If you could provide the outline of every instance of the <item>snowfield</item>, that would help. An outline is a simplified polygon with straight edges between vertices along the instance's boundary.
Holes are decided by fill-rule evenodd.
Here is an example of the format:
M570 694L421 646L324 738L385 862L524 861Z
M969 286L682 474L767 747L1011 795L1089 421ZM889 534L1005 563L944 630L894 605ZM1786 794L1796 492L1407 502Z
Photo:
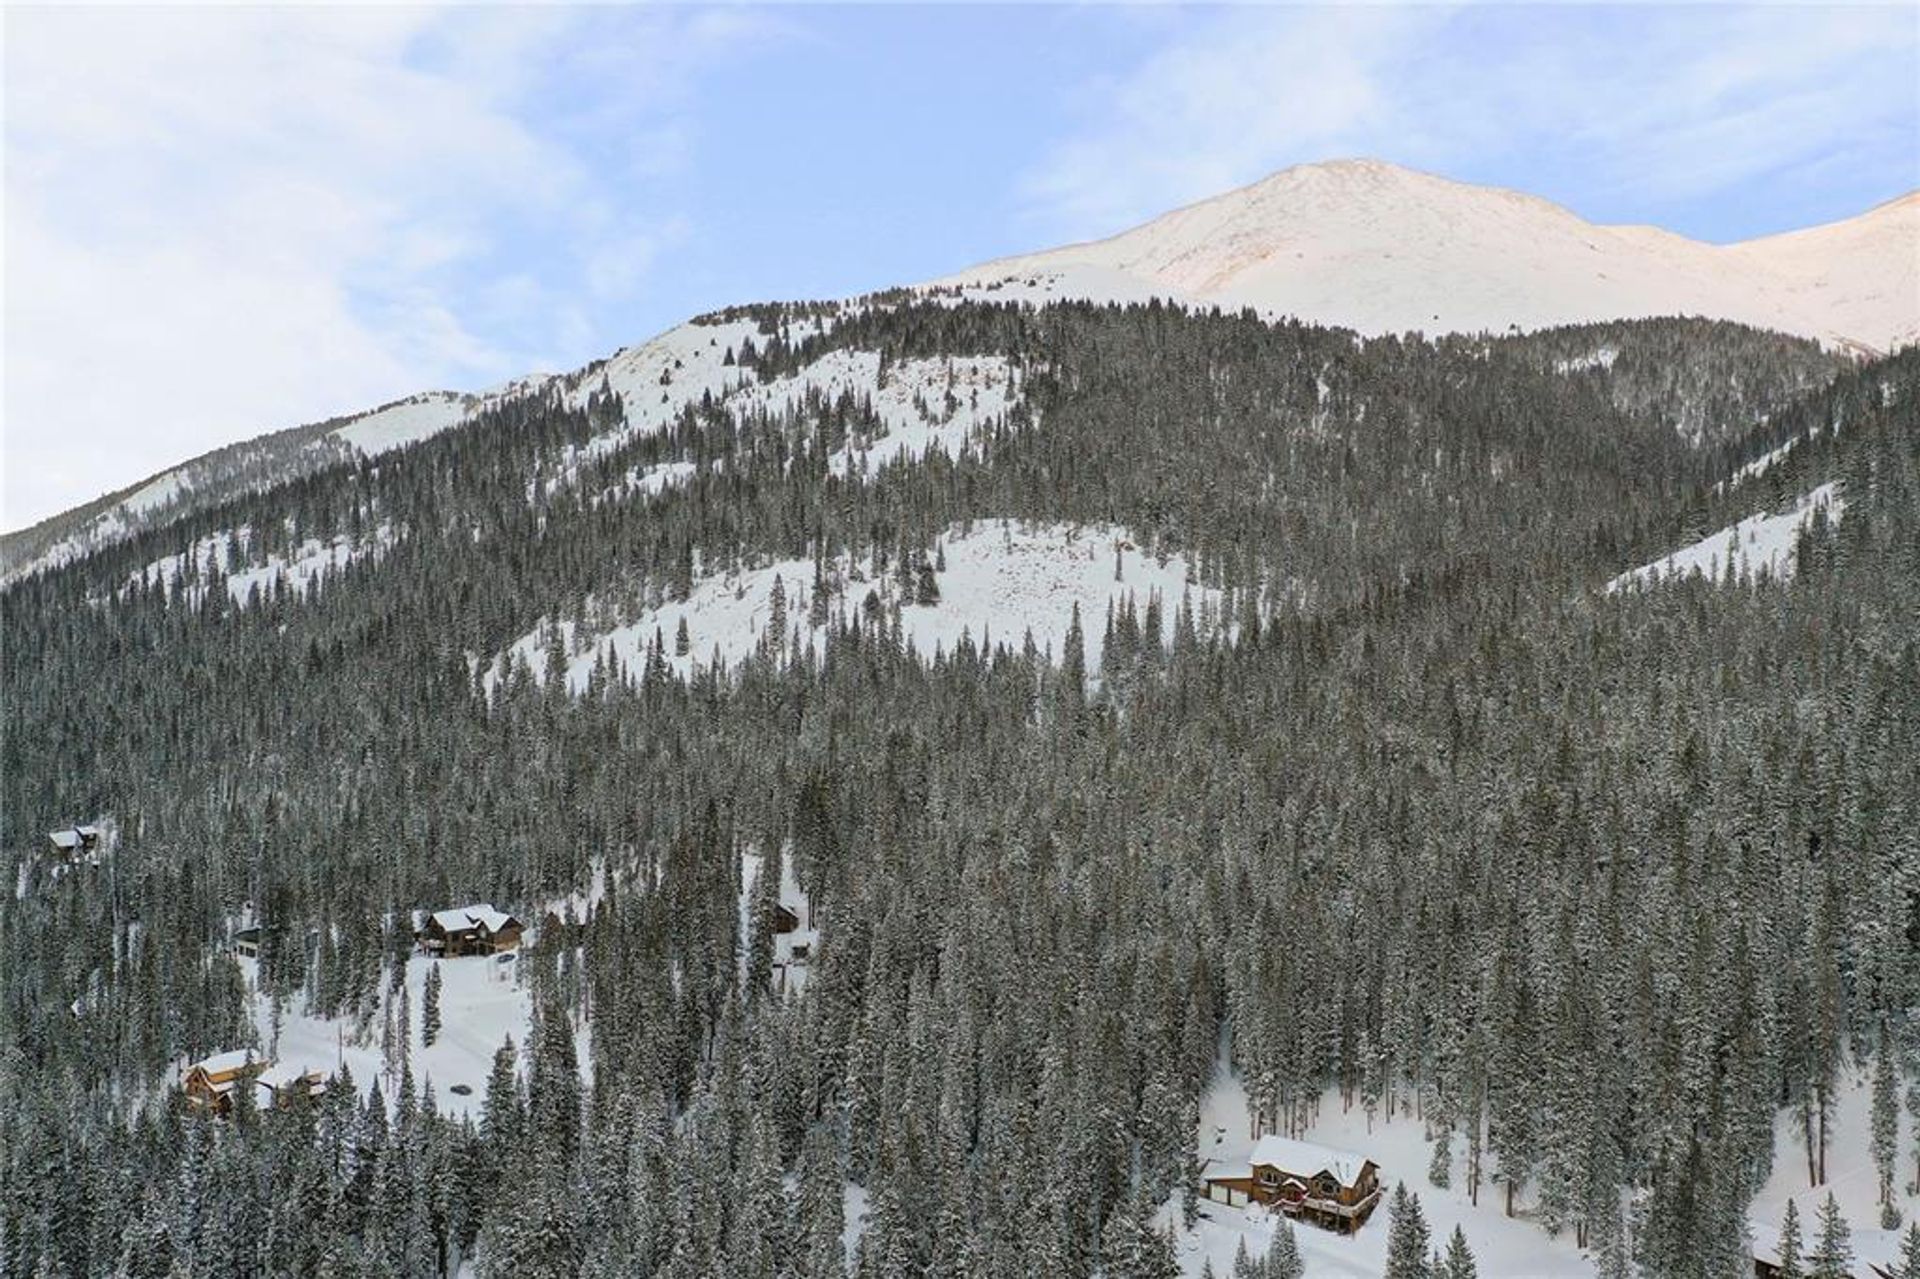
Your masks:
M478 402L476 398L445 392L427 392L371 412L332 432L335 437L347 443L364 455L373 456L423 440L460 424Z
M1168 634L1183 598L1203 629L1218 625L1219 592L1190 584L1187 562L1176 555L1163 564L1139 552L1120 529L1052 524L1024 527L1010 521L990 521L951 531L943 546L948 568L936 574L940 602L926 606L901 599L894 574L875 575L871 561L855 566L842 559L829 567L833 614L862 606L871 592L888 605L899 603L903 633L923 657L954 650L964 634L974 642L1019 647L1030 632L1037 646L1060 658L1075 604L1080 608L1088 672L1098 673L1108 605L1132 598L1143 613L1150 598L1159 597ZM570 620L558 622L569 658L565 674L571 690L584 690L597 659L609 654L631 672L644 666L648 646L659 636L670 668L683 676L718 659L732 665L754 652L766 637L773 610L774 584L780 582L791 642L822 643L825 629L809 625L814 563L796 558L733 574L701 577L686 601L661 603L630 623L595 634L581 634ZM507 662L524 659L536 677L546 679L546 625L523 637L490 666L488 687L501 676ZM677 631L684 620L690 641L686 655L674 653Z
M1177 210L1107 239L993 261L933 283L991 296L997 282L1012 296L1130 302L1152 295L1183 304L1243 308L1376 334L1527 330L1588 321L1698 314L1796 334L1862 353L1889 351L1920 339L1920 193L1896 200L1843 222L1729 246L1702 243L1652 227L1595 225L1537 196L1461 183L1369 159L1292 167L1249 186Z
M1658 561L1636 568L1607 583L1609 593L1637 584L1648 584L1698 573L1710 581L1721 581L1730 567L1737 580L1750 581L1764 575L1779 581L1790 577L1794 569L1794 549L1798 535L1822 511L1829 520L1838 521L1845 508L1836 484L1829 482L1804 495L1787 511L1757 514L1681 548Z

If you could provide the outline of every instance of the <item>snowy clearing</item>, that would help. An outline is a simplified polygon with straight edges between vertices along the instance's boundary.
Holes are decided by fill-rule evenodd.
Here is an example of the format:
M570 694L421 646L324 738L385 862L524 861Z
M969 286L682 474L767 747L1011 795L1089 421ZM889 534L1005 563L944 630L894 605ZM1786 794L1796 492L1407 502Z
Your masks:
M509 1034L517 1047L527 1043L531 1027L531 1002L518 976L520 960L504 964L487 955L436 960L416 953L409 958L405 977L410 1008L409 1049L416 1088L432 1081L438 1106L444 1113L478 1118L495 1052ZM378 1080L391 1094L399 1081L386 1075L380 1016L363 1029L346 1020L317 1017L285 1009L276 1037L272 1001L254 993L253 1018L264 1056L288 1066L319 1069L331 1077L344 1062L363 1094ZM436 961L441 965L441 1031L432 1047L422 1044L422 1015L426 974ZM256 991L257 963L250 958L236 958L250 991ZM472 1090L465 1097L451 1091L458 1084Z
M1800 498L1790 510L1754 515L1675 551L1660 560L1624 573L1606 584L1609 593L1637 583L1651 584L1660 580L1685 577L1698 572L1712 582L1722 580L1730 567L1737 580L1751 580L1764 574L1777 581L1790 577L1794 569L1794 550L1799 533L1811 523L1817 512L1824 512L1829 521L1838 521L1845 508L1836 484L1829 481Z
M861 607L871 592L887 607L898 602L903 632L922 656L952 651L962 638L1018 647L1029 632L1040 649L1059 657L1076 603L1080 608L1088 671L1098 672L1108 605L1132 598L1142 611L1155 595L1162 601L1163 627L1170 629L1182 598L1187 599L1202 630L1217 625L1218 591L1189 584L1188 564L1177 555L1162 563L1139 552L1121 529L1105 526L1021 525L1008 521L989 521L951 532L943 545L948 568L936 574L940 602L926 606L902 600L895 575L875 575L870 560L856 567L843 559L829 567L832 612ZM686 601L661 603L634 621L597 634L577 635L573 622L559 622L568 657L569 688L584 690L597 660L608 653L630 671L639 670L657 634L669 667L682 676L718 658L732 665L755 651L765 638L773 610L773 585L781 583L790 641L820 644L825 628L809 625L814 562L795 558L735 574L700 578ZM536 677L547 678L545 625L520 638L502 658L525 659ZM675 654L676 635L683 620L690 637L687 654ZM504 668L497 660L486 678L489 688ZM1116 549L1120 560L1120 581L1115 576Z
M1370 1125L1362 1107L1343 1113L1339 1093L1331 1089L1322 1098L1318 1120L1299 1136L1304 1140L1363 1155L1378 1163L1380 1184L1389 1192L1396 1181L1417 1192L1432 1238L1443 1243L1457 1225L1463 1229L1483 1275L1557 1279L1595 1275L1595 1265L1573 1245L1571 1233L1552 1239L1532 1221L1523 1195L1518 1217L1506 1218L1502 1191L1484 1183L1478 1207L1471 1203L1466 1188L1464 1143L1456 1139L1451 1189L1439 1190L1426 1181L1432 1151L1422 1122L1409 1111L1397 1111L1390 1123L1381 1111ZM1203 1199L1195 1231L1178 1231L1179 1205L1177 1197L1162 1209L1162 1222L1176 1225L1176 1251L1183 1276L1198 1276L1209 1260L1217 1276L1230 1274L1235 1250L1244 1238L1249 1254L1262 1255L1273 1238L1276 1219L1260 1207L1237 1208ZM1366 1225L1349 1237L1301 1223L1294 1228L1310 1279L1376 1279L1384 1270L1391 1216L1383 1202ZM1206 1176L1244 1168L1255 1141L1246 1096L1237 1075L1223 1065L1202 1100L1198 1150Z
M375 410L336 430L332 434L366 455L373 456L429 438L464 421L476 402L475 398L447 392L427 392Z

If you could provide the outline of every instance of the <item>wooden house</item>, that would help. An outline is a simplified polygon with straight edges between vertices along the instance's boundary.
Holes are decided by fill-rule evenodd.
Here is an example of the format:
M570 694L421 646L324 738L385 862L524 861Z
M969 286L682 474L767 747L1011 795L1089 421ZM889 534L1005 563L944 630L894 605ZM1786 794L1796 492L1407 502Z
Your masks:
M481 904L432 912L416 935L421 948L431 955L450 957L491 954L512 950L519 945L524 929L520 921L511 915L497 910L491 904Z
M257 1077L273 1063L248 1048L215 1055L189 1065L183 1073L183 1087L189 1106L200 1111L225 1115L230 1109L235 1090Z
M234 954L241 957L257 959L259 954L261 930L257 925L237 930L234 934L232 945Z
M1377 1164L1362 1156L1271 1134L1258 1139L1249 1155L1247 1171L1206 1178L1207 1198L1235 1206L1259 1203L1296 1219L1350 1235L1363 1226L1382 1197Z
M800 930L801 922L798 912L784 904L777 904L774 908L773 932L777 935L787 934Z
M256 1098L257 1105L262 1109L290 1106L319 1098L327 1091L327 1075L319 1069L277 1064L272 1064L260 1072L252 1081L259 1091Z

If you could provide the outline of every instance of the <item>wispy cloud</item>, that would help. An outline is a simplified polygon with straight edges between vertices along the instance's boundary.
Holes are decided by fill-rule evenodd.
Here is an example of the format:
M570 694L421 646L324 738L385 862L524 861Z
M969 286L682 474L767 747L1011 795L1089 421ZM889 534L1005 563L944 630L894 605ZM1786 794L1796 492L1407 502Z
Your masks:
M1714 6L1514 7L1439 5L1395 8L1290 7L1199 11L1174 24L1167 43L1135 67L1084 86L1083 122L1028 176L1027 191L1035 217L1067 235L1095 235L1292 164L1343 155L1375 155L1485 181L1522 173L1537 187L1560 183L1602 203L1659 209L1773 175L1791 180L1844 155L1908 183L1919 181L1920 106L1914 80L1920 20L1911 6L1734 7Z
M447 12L366 7L17 10L9 15L6 67L6 526L15 527L204 449L271 428L366 406L429 386L477 387L611 343L592 305L640 288L657 254L686 229L663 176L686 162L681 97L698 67L767 34L750 15L526 8Z

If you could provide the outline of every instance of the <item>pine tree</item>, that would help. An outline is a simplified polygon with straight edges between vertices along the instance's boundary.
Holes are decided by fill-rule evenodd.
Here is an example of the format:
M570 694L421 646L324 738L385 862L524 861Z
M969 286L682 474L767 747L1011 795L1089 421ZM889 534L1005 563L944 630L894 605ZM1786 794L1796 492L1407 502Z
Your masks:
M1830 1191L1819 1212L1820 1233L1814 1252L1809 1256L1809 1279L1852 1279L1853 1254L1849 1227L1834 1196Z
M1407 1191L1403 1181L1396 1184L1390 1204L1390 1221L1385 1279L1431 1279L1429 1271L1429 1233L1417 1195Z
M1778 1261L1778 1279L1803 1279L1804 1273L1801 1264L1801 1226L1795 1201L1789 1199L1784 1210L1777 1253Z
M1476 1263L1460 1226L1456 1226L1450 1237L1444 1258L1443 1268L1436 1268L1436 1279L1477 1279L1478 1273Z
M1304 1279L1304 1260L1300 1251L1294 1227L1291 1222L1282 1221L1277 1225L1273 1241L1269 1248L1265 1261L1265 1274L1261 1279Z
M1920 1222L1909 1226L1902 1243L1900 1279L1920 1279Z
M1436 1188L1444 1189L1449 1186L1451 1171L1451 1130L1443 1127L1435 1137L1427 1175L1430 1184Z
M1882 1229L1898 1230L1900 1217L1894 1194L1898 1147L1899 1105L1896 1054L1887 1026L1883 1020L1871 1094L1870 1147L1877 1175Z
M435 960L429 966L423 982L423 993L421 1023L423 1047L431 1047L437 1040L441 1027L440 1000L443 982L440 961Z

